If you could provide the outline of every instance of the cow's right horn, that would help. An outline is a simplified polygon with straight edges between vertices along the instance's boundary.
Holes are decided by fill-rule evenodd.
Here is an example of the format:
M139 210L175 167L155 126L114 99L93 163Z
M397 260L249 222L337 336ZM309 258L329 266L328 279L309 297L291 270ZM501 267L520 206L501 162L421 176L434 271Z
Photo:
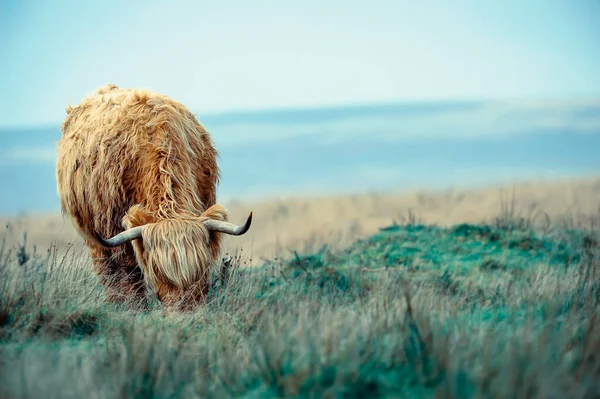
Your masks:
M101 238L97 233L95 235L97 240L105 247L114 247L122 245L133 240L141 238L145 226L139 226L127 230L120 233L108 239Z

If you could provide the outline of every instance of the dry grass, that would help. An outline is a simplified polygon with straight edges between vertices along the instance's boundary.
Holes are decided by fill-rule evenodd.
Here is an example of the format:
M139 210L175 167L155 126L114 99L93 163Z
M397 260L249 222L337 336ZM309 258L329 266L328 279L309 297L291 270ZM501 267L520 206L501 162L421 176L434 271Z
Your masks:
M315 251L325 244L334 249L341 249L357 239L368 237L384 225L414 219L443 226L464 223L490 222L490 215L509 214L513 216L533 217L536 222L544 224L546 216L555 221L563 219L576 224L587 222L587 215L595 213L600 206L600 177L558 181L535 181L474 189L451 189L443 191L423 191L408 193L376 193L348 196L313 198L276 198L253 203L238 201L227 205L233 222L243 222L249 211L253 211L254 217L250 231L242 237L228 238L225 242L225 251L231 253L241 250L248 253L246 257L248 263L254 265L263 264L263 259L288 258L293 250L307 252ZM28 242L43 252L55 245L61 252L72 246L73 250L81 252L82 243L69 221L56 214L12 216L0 218L0 223L9 224L8 232L0 231L0 240L5 234L9 245L15 245L27 231Z

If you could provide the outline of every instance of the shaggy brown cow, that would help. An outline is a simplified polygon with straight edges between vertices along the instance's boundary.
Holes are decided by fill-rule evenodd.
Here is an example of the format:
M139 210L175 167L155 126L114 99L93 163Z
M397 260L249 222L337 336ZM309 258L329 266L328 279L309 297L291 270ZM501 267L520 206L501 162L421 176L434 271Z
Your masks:
M226 209L216 203L216 188L220 175L216 160L217 154L209 134L186 107L164 95L137 89L123 89L111 84L102 87L75 107L67 106L67 116L62 125L62 137L58 143L57 184L63 215L68 215L84 239L109 299L113 301L131 300L143 308L147 307L146 284L154 289L159 299L168 308L187 308L206 296L208 288L208 271L217 259L223 234L242 235L250 228L252 212L243 227L228 223Z

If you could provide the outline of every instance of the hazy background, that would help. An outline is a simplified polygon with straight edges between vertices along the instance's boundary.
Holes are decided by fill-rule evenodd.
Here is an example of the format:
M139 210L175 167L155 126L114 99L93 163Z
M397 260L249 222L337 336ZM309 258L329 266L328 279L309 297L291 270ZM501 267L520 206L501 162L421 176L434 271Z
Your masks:
M366 2L198 1L1 1L0 8L0 214L58 211L54 172L56 145L65 108L105 83L158 90L187 105L212 134L220 152L223 177L218 197L223 201L297 195L358 193L374 190L404 190L487 184L535 178L575 177L598 174L600 162L600 1L380 1Z

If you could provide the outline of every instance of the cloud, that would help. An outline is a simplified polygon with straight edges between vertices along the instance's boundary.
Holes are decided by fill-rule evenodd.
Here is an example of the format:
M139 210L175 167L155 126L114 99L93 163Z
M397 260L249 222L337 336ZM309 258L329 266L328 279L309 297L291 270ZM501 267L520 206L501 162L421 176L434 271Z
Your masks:
M309 122L313 114L306 112L306 121L299 123L287 123L278 118L276 122L263 121L247 123L238 120L234 123L229 123L225 120L208 127L218 145L234 145L241 142L255 140L272 140L318 134L322 135L323 144L343 140L367 138L371 140L390 141L394 142L413 139L438 139L447 138L458 139L501 138L526 132L531 133L560 129L575 133L600 133L600 100L589 102L571 102L483 103L477 107L459 109L443 108L432 111L408 113L399 106L398 111L367 115L361 112L355 116L347 115L332 120Z
M418 139L433 140L450 139L454 140L499 139L524 134L542 134L551 130L561 130L566 133L579 133L600 134L600 100L574 102L547 102L483 103L477 106L457 108L441 106L434 110L414 112L407 108L376 110L349 109L336 116L335 112L325 109L304 112L296 111L286 117L276 114L262 113L258 119L256 114L251 114L246 117L232 116L230 120L225 116L205 125L213 137L217 148L236 148L254 141L276 141L289 138L319 135L318 142L324 145L329 145L344 141L358 141L399 142ZM0 146L0 164L56 164L56 148L53 144L44 146L10 145L4 149ZM26 141L26 134L18 134Z
M8 165L23 164L56 164L57 155L55 146L12 146L3 151L0 152L1 156L0 165L4 166Z

